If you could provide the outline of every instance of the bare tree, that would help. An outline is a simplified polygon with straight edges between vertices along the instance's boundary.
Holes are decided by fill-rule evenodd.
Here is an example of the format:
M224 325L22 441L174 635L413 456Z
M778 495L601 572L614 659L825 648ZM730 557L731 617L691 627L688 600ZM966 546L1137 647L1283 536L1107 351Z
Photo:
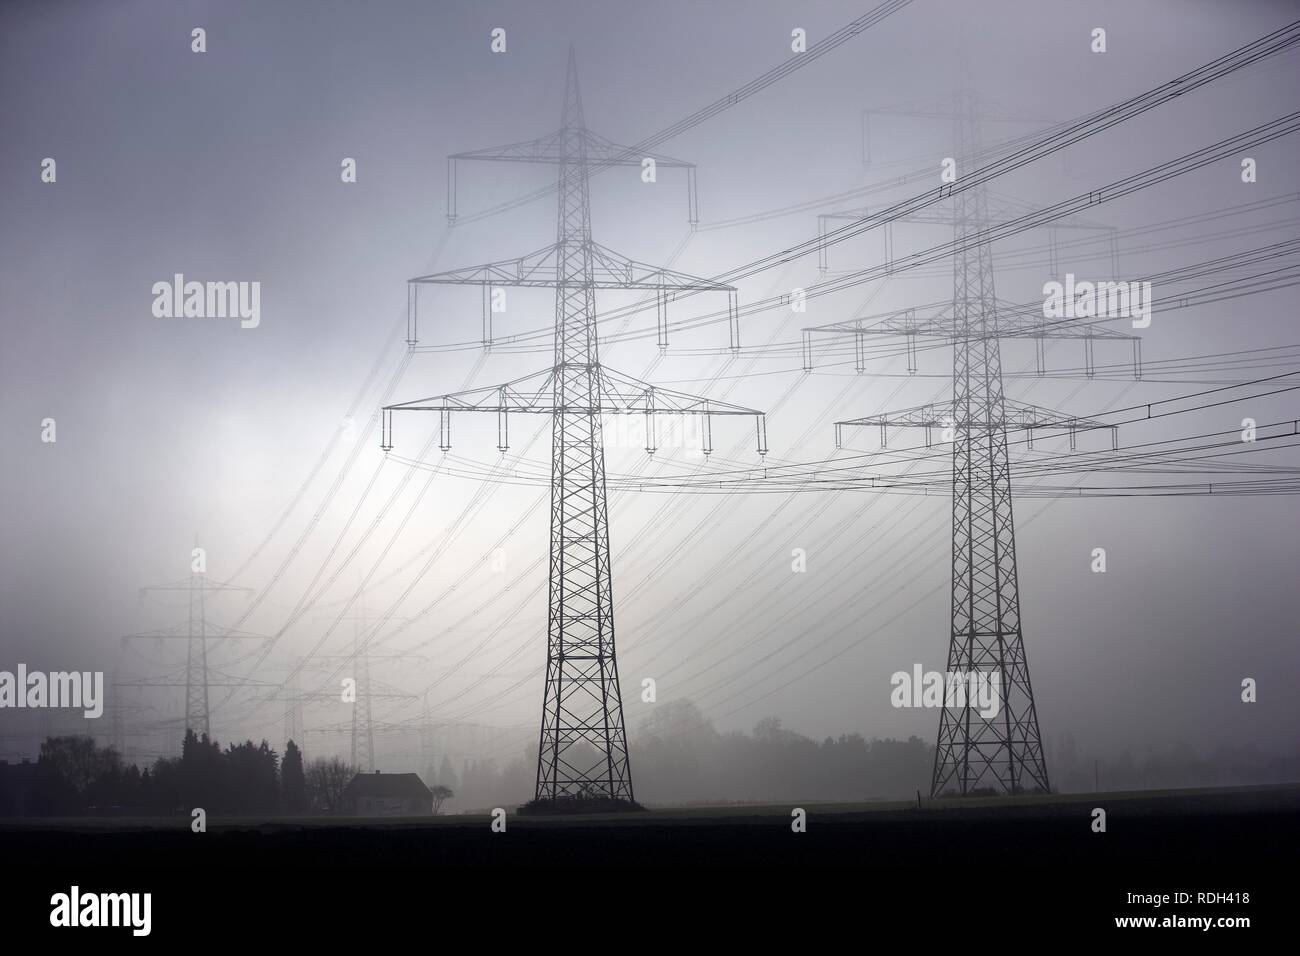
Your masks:
M449 787L442 785L435 785L431 790L433 801L433 814L437 816L444 801L455 796L454 792Z
M345 789L356 773L349 764L337 757L330 758L317 758L308 765L305 773L306 785L310 806L317 811L335 813L341 809Z

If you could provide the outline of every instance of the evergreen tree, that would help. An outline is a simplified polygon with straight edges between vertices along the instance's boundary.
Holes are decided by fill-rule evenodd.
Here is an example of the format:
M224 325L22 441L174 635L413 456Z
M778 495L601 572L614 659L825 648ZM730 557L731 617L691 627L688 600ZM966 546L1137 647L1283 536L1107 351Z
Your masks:
M301 749L291 740L287 743L280 770L281 790L281 801L284 812L294 814L305 812L307 808L307 791Z

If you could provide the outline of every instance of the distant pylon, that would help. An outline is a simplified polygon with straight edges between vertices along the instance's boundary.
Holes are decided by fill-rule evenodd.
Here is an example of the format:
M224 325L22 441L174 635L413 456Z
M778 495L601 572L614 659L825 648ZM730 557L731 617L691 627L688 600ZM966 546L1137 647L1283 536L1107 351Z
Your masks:
M554 363L543 373L498 386L408 402L384 408L383 447L392 448L392 411L421 410L440 412L440 448L450 448L450 416L453 411L496 412L501 452L508 449L507 413L541 413L553 416L547 650L535 798L551 802L586 796L626 802L634 800L616 658L602 422L603 415L634 414L646 418L646 452L656 451L655 420L661 414L704 416L704 453L711 452L710 418L714 415L754 416L760 453L766 452L765 423L760 412L656 387L600 365L595 300L596 289L646 290L655 292L661 348L667 344L667 303L673 292L727 292L732 350L740 349L734 287L629 260L592 240L589 189L590 168L607 165L687 169L690 217L695 218L693 165L666 156L633 152L586 129L574 55L570 49L560 131L529 142L455 155L449 166L449 215L454 218L454 162L472 159L546 163L558 166L557 243L523 258L418 278L411 283L480 284L485 296L493 286L551 287L555 289ZM416 296L412 291L409 341L416 346ZM484 308L484 347L491 346L490 316Z
M295 670L288 675L286 688L284 722L284 739L286 746L289 741L293 741L301 752L304 748L302 709L302 701L300 689L299 672Z
M1135 375L1141 376L1138 338L1091 325L1064 324L1022 315L1000 322L990 244L966 241L989 227L988 194L983 186L955 190L950 218L958 245L954 258L954 291L950 314L917 317L916 310L904 310L868 328L856 320L805 330L805 368L811 367L810 332L852 333L857 337L858 371L862 371L862 337L868 334L906 335L909 370L916 372L914 338L922 336L946 338L954 347L952 401L836 423L837 437L845 426L877 425L884 441L888 427L917 427L926 429L945 428L953 435L952 487L951 622L947 667L949 675L992 674L998 678L999 706L995 715L986 717L967 693L959 696L960 705L942 707L930 795L991 791L1013 794L1050 789L1022 634L1007 431L1012 428L1026 432L1031 444L1034 428L1067 431L1073 448L1077 431L1107 429L1115 442L1114 426L1004 399L1000 338L1034 338L1038 345L1039 373L1043 373L1043 348L1046 339L1084 339L1086 368L1091 377L1093 339L1131 341ZM950 115L954 121L958 170L970 170L981 153L973 94L960 93ZM920 221L941 221L942 213L929 212ZM1077 219L1079 228L1104 228Z
M186 729L200 736L208 735L210 730L207 676L207 653L204 593L202 575L192 574L190 580L186 677Z
M250 589L208 579L204 569L206 558L197 547L192 559L191 574L187 580L146 587L140 591L183 591L188 593L188 616L184 625L147 633L128 635L126 639L152 638L156 640L167 638L182 638L187 644L186 659L184 731L193 730L196 736L210 735L209 684L207 654L209 641L215 640L266 639L262 636L249 634L208 622L205 595L210 592L234 591L248 593Z
M351 737L351 766L359 772L364 766L366 772L373 773L375 769L373 719L368 657L365 648L358 646L354 637L354 659L355 663L356 699L352 708Z

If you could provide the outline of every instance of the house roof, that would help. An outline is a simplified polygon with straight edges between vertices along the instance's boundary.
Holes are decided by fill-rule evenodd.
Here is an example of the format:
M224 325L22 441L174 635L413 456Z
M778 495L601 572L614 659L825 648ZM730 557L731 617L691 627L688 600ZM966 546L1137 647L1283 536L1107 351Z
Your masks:
M433 795L416 773L376 773L358 773L346 787L345 796L355 799L361 797L431 800Z

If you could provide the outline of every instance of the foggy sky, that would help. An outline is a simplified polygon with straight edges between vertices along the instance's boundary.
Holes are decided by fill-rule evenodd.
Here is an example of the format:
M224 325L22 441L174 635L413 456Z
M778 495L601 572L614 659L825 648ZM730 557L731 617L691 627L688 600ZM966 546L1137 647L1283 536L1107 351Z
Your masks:
M546 485L502 486L453 533L435 565L399 605L423 558L481 488L474 478L438 474L407 525L397 527L430 473L419 470L354 560L341 566L406 470L389 460L341 543L336 539L383 457L377 434L360 435L400 359L408 277L522 255L555 241L554 197L445 232L445 155L540 136L558 126L566 50L575 47L588 126L618 143L636 143L790 57L790 29L804 28L811 44L875 4L843 2L511 3L9 3L0 12L0 283L4 341L0 354L0 666L184 675L181 642L119 660L120 636L182 621L183 593L138 597L141 586L186 578L196 540L215 579L229 580L297 493L378 358L382 362L355 428L365 447L323 520L242 629L275 635L320 570L338 580L278 641L270 669L248 673L249 643L212 650L214 672L278 684L286 661L312 650L372 565L383 583L365 593L365 612L409 618L441 596L437 607L396 636L378 635L376 654L417 648L424 660L372 665L376 682L428 698L432 718L504 729L482 754L506 760L536 734L545 634ZM1153 87L1295 19L1300 4L1191 2L958 3L921 0L769 89L658 148L699 164L701 230L690 234L682 174L663 168L652 186L631 169L602 174L591 186L594 238L631 258L709 277L817 234L816 213L863 206L853 200L727 229L707 226L932 168L951 153L951 122L893 115L871 119L872 166L863 165L863 110L950 98L960 42L987 112L986 145L1082 114ZM647 718L640 681L654 677L661 701L691 698L722 728L747 728L771 713L802 733L934 738L937 714L889 706L891 672L943 668L948 647L949 499L851 492L721 496L609 492L619 667L630 730ZM1281 497L1018 499L1016 508L1023 628L1042 732L1107 752L1229 742L1295 749L1300 708L1294 588L1300 566L1300 503ZM661 362L653 338L602 345L603 364L661 385L765 410L771 461L815 461L835 454L832 421L935 402L951 390L951 350L926 349L915 377L897 356L855 376L851 361L804 374L794 349L728 362L725 326L675 332ZM1290 345L1296 340L1294 299L1284 290L1156 316L1142 339L1148 375L1034 379L1032 343L1004 345L1008 397L1086 415L1291 370L1294 365L1161 373L1158 362ZM1294 52L1177 101L997 182L995 191L1025 202L1052 203L1286 114L1298 103ZM1296 236L1297 142L1287 137L1257 149L1258 183L1242 184L1235 164L1219 164L1097 209L1089 217L1125 230L1258 200L1292 198L1268 210L1134 239L1122 269L1130 278ZM746 320L741 343L797 342L800 328L951 297L947 265ZM393 402L508 381L551 363L547 341L535 349L417 353L393 391ZM178 273L197 280L261 281L261 323L153 317L151 286ZM278 534L236 583L260 593L270 583L352 450L343 440ZM466 215L546 185L554 168L462 164L459 209ZM421 343L463 343L479 338L478 289L421 291ZM1120 432L1134 443L1296 417L1292 396ZM243 691L212 713L218 739L281 738L282 703L252 707ZM462 472L498 463L493 417L457 418L451 454ZM695 447L656 455L609 448L609 475L684 473L702 463ZM743 281L742 303L817 282L817 260L811 256ZM544 328L554 319L552 294L511 290L498 335ZM749 422L717 421L712 469L757 463ZM550 468L547 420L513 417L511 443L532 475ZM1000 298L1034 302L1051 274L1042 266L998 271ZM831 269L865 268L882 260L882 237L874 232L831 249ZM415 458L437 421L401 416L396 454ZM142 692L150 720L179 718L179 691ZM894 242L908 250L944 240L942 227L898 226ZM376 701L376 722L418 722L421 706ZM212 618L229 625L253 597L214 596ZM346 707L308 706L307 728L345 723ZM1048 367L1081 366L1081 342L1051 347ZM347 652L354 624L341 621L320 652ZM4 738L0 756L34 755L35 739ZM1108 279L1104 258L1079 258L1064 267ZM316 753L348 750L343 733L308 739ZM1043 232L999 243L995 255L1042 245ZM408 769L396 744L380 741L383 769ZM1098 344L1098 362L1123 365L1127 346ZM1259 703L1239 703L1241 678L1259 680ZM1088 51L1092 27L1108 29L1108 53ZM681 301L674 320L725 303ZM922 190L909 186L866 200L876 207ZM190 29L206 28L208 53L190 53ZM1088 571L1094 547L1107 548L1107 574ZM357 159L358 183L340 183L342 158ZM508 52L488 51L493 27L507 29ZM57 159L58 183L40 182L42 158ZM850 450L875 450L874 431L852 436ZM57 419L57 443L40 443L43 418ZM808 573L790 573L793 548L807 551ZM599 295L602 311L637 298ZM0 712L0 733L28 727ZM1266 232L1203 237L1271 223ZM304 674L311 691L333 671Z

